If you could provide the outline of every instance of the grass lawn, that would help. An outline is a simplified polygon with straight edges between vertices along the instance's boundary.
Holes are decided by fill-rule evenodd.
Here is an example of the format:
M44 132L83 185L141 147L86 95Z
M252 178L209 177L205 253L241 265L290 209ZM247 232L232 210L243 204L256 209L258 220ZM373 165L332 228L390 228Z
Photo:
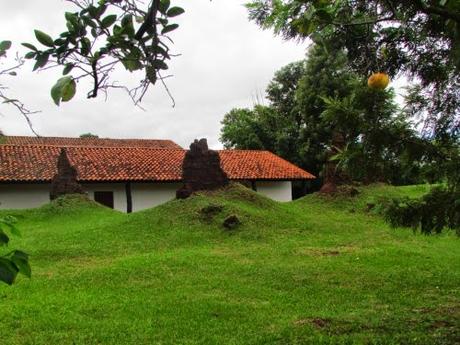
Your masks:
M222 192L195 196L186 200L175 200L153 209L126 215L77 198L67 198L35 210L13 211L20 219L21 239L14 238L10 246L30 253L33 270L32 280L20 276L13 287L0 285L0 344L460 344L460 238L452 233L426 237L409 229L392 229L375 214L365 212L366 204L381 195L399 195L420 196L428 190L427 186L395 187L378 186L362 188L358 197L333 199L311 195L290 203L277 203L236 185ZM243 221L239 228L229 231L222 227L223 219L234 213ZM200 210L209 205L223 205L223 210L212 217L205 217Z

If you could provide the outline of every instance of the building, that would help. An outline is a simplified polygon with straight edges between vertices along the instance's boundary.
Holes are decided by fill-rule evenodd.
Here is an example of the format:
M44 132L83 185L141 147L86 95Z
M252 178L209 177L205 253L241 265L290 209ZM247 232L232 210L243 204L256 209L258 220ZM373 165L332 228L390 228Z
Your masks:
M79 182L91 198L107 206L123 212L128 212L128 200L131 200L132 211L137 211L157 205L174 198L176 190L182 186L182 162L186 151L174 142L167 140L125 140L121 139L6 137L0 147L0 208L5 209L28 208L37 207L49 202L50 183L57 170L56 163L61 149L65 147L70 163L77 169ZM218 150L223 170L230 180L246 182L259 192L275 200L282 201L292 201L291 181L314 179L313 175L301 169L268 151L238 150Z

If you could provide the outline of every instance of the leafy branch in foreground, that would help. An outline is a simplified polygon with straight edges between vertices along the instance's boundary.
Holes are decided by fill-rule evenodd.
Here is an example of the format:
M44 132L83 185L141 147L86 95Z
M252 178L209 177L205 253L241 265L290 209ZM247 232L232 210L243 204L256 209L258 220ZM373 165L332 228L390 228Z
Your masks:
M28 255L24 252L19 250L13 250L4 255L0 255L0 280L9 285L13 284L19 272L20 273L30 278L31 276L31 268L30 268ZM11 216L0 217L0 246L7 246L10 240L7 231L13 235L20 236L19 232L15 225L17 220Z
M169 21L185 12L181 7L171 6L170 0L152 0L147 7L140 0L67 0L75 5L79 11L65 13L66 25L67 30L61 33L56 39L39 30L35 30L36 39L45 49L39 48L30 43L22 43L30 50L24 58L35 60L34 71L63 66L63 77L58 80L51 90L51 95L56 105L71 100L75 95L78 81L89 77L92 81L92 87L87 94L87 98L96 98L100 91L106 93L109 88L122 88L128 91L135 104L141 102L150 85L154 85L158 81L162 82L167 90L163 80L169 76L162 76L162 72L168 69L168 62L173 56L168 45L172 41L167 34L177 29L179 25ZM110 76L117 66L123 66L128 72L143 71L143 77L137 87L130 89L113 81Z
M0 63L0 102L3 104L11 105L16 108L25 119L29 127L33 133L37 135L33 127L30 119L30 115L37 113L39 111L33 111L27 108L24 103L17 99L11 98L5 92L9 88L3 84L2 81L5 77L15 77L17 74L17 70L24 64L24 60L20 57L16 56L14 65L8 66L3 69L1 61ZM12 47L12 41L5 40L0 42L0 59L7 58L7 51Z

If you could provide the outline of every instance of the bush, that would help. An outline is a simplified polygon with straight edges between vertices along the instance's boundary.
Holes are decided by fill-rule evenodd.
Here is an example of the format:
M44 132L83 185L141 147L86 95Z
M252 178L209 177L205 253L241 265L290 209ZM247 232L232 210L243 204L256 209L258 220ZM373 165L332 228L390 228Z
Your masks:
M393 227L411 227L415 230L420 229L422 233L428 234L435 233L441 233L444 228L454 229L460 236L460 192L456 191L452 191L442 188L434 188L427 194L420 199L398 198L392 198L382 199L379 203L379 209L388 223Z

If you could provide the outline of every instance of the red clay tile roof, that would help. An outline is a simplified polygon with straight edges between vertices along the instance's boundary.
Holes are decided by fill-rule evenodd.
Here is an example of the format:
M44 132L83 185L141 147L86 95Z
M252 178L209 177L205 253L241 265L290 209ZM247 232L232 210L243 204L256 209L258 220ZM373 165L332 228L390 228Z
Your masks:
M171 140L143 139L120 139L98 138L83 138L61 137L43 137L21 136L5 136L1 142L2 144L13 145L41 145L65 147L70 146L82 146L105 147L144 147L162 149L181 149L183 148Z
M74 146L65 148L71 164L77 169L79 181L180 181L182 177L182 163L186 150L142 148L138 147L120 148ZM45 182L50 181L57 171L56 164L60 148L56 146L18 145L0 145L0 182ZM313 179L314 176L277 156L267 151L224 150L219 152L222 167L230 179L237 180L280 180Z

